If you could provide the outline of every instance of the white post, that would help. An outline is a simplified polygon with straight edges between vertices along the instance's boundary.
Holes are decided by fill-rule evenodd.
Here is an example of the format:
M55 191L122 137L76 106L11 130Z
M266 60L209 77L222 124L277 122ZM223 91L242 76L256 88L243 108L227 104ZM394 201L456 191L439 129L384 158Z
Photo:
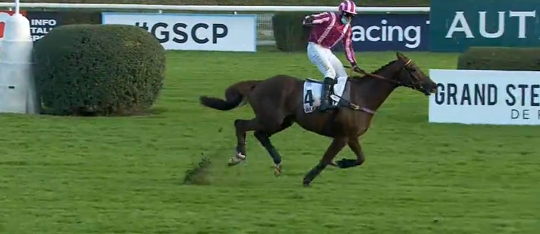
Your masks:
M20 12L20 0L15 0L15 14L19 14Z
M0 113L40 114L40 103L36 92L32 70L32 57L33 41L31 37L30 24L29 20L24 16L20 14L20 7L19 0L15 0L15 14L5 21L4 36L1 42L0 59Z

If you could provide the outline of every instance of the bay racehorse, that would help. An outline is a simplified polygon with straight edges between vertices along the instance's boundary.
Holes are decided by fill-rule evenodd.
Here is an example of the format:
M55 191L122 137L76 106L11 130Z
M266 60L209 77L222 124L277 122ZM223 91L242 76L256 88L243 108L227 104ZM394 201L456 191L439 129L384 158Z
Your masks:
M402 86L416 90L428 96L436 91L436 84L426 75L409 59L399 52L395 54L397 59L390 62L371 74L366 74L362 77L357 76L349 77L344 91L336 104L338 108L325 112L320 112L317 108L320 104L322 82L309 79L305 80L285 75L277 75L265 80L249 80L241 81L232 85L225 90L225 99L205 96L199 97L203 106L223 111L230 110L249 103L256 117L252 119L235 119L234 124L237 139L236 154L229 161L229 165L235 165L246 159L246 152L245 143L247 131L254 131L254 136L268 152L273 159L276 177L281 173L281 156L269 140L271 136L288 128L294 123L299 124L304 129L333 139L319 163L306 174L303 180L304 186L309 186L314 179L318 175L329 165L346 168L362 165L365 158L358 138L368 130L373 116L383 103L396 88ZM347 144L354 153L357 159L343 159L334 163L333 159Z

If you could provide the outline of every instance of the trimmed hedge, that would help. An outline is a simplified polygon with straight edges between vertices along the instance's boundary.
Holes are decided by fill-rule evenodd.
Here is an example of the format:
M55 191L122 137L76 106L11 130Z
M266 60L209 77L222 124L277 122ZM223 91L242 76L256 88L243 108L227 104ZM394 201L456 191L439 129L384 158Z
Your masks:
M505 47L471 47L461 55L458 60L458 69L469 70L510 70L533 71L540 71L540 48L527 48Z
M307 43L309 38L310 28L302 26L302 21L306 15L312 14L313 13L301 12L287 12L283 13L278 13L274 15L272 19L273 29L276 45L277 48L282 51L292 52L295 51L306 51Z
M34 71L38 92L42 99L44 106L51 114L60 115L118 115L135 114L148 109L154 104L162 88L165 75L165 50L153 36L144 30L135 26L127 25L99 25L80 24L56 27L35 43L33 53Z

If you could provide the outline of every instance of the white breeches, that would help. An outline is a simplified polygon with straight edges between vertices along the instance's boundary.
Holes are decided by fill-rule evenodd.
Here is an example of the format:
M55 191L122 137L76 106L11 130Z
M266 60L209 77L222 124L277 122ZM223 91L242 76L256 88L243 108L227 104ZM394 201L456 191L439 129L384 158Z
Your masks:
M340 60L336 57L330 49L321 46L312 42L308 42L307 53L310 60L314 65L316 65L320 72L325 76L333 79L337 79L337 83L334 87L334 93L340 95L343 93L348 76L344 67ZM334 99L337 101L335 97Z

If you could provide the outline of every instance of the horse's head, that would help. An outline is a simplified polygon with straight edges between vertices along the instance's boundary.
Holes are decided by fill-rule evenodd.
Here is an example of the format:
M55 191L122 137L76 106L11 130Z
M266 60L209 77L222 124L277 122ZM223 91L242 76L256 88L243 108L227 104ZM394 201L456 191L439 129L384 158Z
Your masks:
M394 80L398 85L410 88L421 92L428 96L432 93L436 93L436 83L428 76L410 59L401 53L398 52L396 53L397 59L394 64L397 71L394 76L390 79Z

